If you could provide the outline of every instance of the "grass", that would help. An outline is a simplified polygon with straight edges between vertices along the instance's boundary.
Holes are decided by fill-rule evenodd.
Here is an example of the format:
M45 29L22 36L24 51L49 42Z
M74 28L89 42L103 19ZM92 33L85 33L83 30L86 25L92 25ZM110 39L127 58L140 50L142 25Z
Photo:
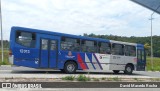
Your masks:
M90 81L91 79L91 78L81 74L76 77L74 76L68 76L62 77L62 80L75 81L73 80L82 81ZM98 79L97 79L95 80L100 80Z
M121 79L117 77L113 77L112 80L115 81L120 81Z
M106 77L102 77L101 80L106 80Z
M72 81L75 80L75 76L66 76L61 78L63 79L61 80L68 80Z
M114 80L110 77L106 79L108 80L106 81L110 81Z
M137 78L132 78L137 81L139 79Z
M138 78L134 78L132 79L138 82L142 81L142 80Z
M98 78L92 78L94 82L95 81L100 81L100 79Z
M150 78L152 79L150 80L155 82L156 81L160 81L160 78Z
M1 57L2 59L2 53L0 49L0 65L9 65L10 64L8 60L9 58L9 51L8 50L4 50L3 54L4 52L4 58L3 63Z
M158 58L154 57L153 60L153 68L152 70L151 62L151 58L149 57L147 57L147 63L146 61L147 70L152 71L160 71L160 58Z
M91 79L91 78L84 75L78 75L77 80L78 81L90 81Z
M159 82L160 80L160 78L150 78L150 81L155 82Z

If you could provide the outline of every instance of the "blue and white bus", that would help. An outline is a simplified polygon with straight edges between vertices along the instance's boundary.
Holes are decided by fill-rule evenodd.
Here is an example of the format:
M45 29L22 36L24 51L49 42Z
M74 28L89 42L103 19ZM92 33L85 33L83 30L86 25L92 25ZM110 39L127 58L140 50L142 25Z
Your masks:
M68 34L47 31L34 29L19 27L12 27L11 29L10 40L10 55L9 60L13 65L22 66L40 69L58 69L67 73L75 73L77 69L78 70L97 71L107 71L111 70L115 73L119 73L120 71L124 71L124 73L128 74L132 74L133 70L140 71L145 71L146 59L144 47L142 44L130 43L126 42L116 41L104 39L79 36Z

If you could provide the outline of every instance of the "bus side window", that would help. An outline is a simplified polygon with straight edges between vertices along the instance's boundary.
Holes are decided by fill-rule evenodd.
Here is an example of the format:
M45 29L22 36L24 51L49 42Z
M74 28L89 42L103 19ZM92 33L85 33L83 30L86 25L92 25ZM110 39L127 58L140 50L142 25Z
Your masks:
M77 51L77 52L81 50L80 45L80 39L76 39L76 42L74 42L73 49L73 51Z
M99 49L99 53L106 54L110 54L111 52L111 47L110 43L100 42L98 43Z
M142 59L141 54L141 50L137 50L137 55L139 60L141 60Z
M51 40L50 46L50 50L57 50L57 42L55 40Z
M28 32L24 32L18 31L16 33L16 43L17 43L23 46L27 47L34 48L36 43L36 37L35 33Z
M144 57L145 53L144 55L144 50L142 50L142 61L146 60L145 59L145 55Z
M115 55L124 55L124 45L120 44L117 44L113 43L112 46L112 54Z
M82 48L83 53L84 52L88 52L95 53L97 52L97 42L96 41L82 40L81 44Z
M61 40L61 50L74 51L80 51L80 39L70 38L66 37L62 37Z
M128 56L136 56L136 47L135 46L125 45L125 55Z
M48 40L46 39L42 39L41 42L41 49L43 50L47 50L48 48Z

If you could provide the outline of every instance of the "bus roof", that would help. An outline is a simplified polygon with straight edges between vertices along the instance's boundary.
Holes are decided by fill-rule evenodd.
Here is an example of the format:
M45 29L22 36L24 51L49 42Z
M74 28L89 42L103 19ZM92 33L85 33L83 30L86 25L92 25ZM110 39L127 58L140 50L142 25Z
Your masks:
M109 40L113 43L123 44L130 45L135 45L136 47L137 43L132 43L119 41L111 40Z
M65 36L69 37L78 38L92 40L100 41L105 42L109 42L123 44L132 45L137 46L135 45L140 46L144 46L141 44L133 43L118 41L105 39L97 38L90 37L82 36L75 35L62 33L50 31L36 29L21 27L17 26L13 26L11 29L11 32L14 31L20 30L28 32L26 31L31 32L40 33L44 34L53 35L57 36L55 35L61 36Z

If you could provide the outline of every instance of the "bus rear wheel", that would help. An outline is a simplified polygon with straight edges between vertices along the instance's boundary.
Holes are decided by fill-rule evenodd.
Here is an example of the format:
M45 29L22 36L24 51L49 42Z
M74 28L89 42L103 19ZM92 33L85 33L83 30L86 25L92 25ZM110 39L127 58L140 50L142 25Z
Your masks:
M130 65L126 65L124 72L126 74L132 74L133 70L133 67Z
M117 74L121 71L118 70L113 70L114 73Z
M71 61L70 61L66 63L65 64L64 69L65 73L70 74L72 74L76 72L77 68L77 64L75 62Z

